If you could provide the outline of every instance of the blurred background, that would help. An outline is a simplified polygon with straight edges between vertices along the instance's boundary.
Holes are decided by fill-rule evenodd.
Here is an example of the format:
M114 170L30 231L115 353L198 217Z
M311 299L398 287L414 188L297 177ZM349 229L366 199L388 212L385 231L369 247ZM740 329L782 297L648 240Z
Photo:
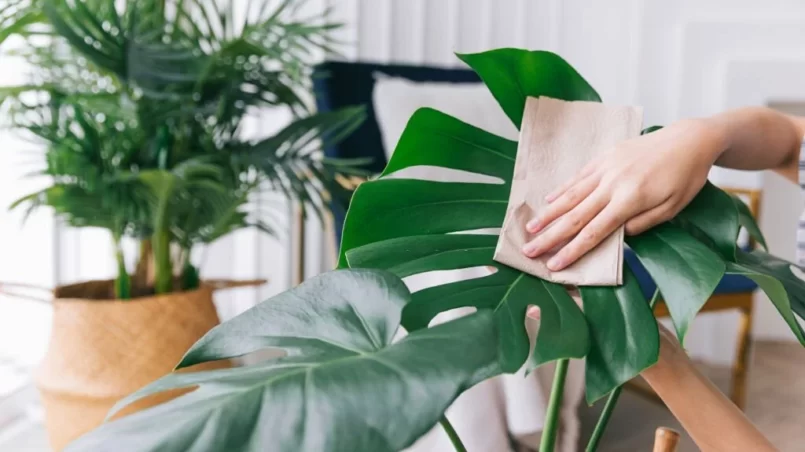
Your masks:
M644 106L646 126L667 124L681 118L707 115L743 105L766 105L791 113L805 114L805 3L797 0L678 0L674 2L653 0L309 0L295 12L302 17L331 9L331 20L345 24L332 34L342 42L338 54L316 50L315 60L357 62L443 68L463 68L453 52L475 52L502 46L554 51L569 61L597 90L606 103ZM34 298L48 297L37 290L84 280L114 277L114 251L104 231L70 228L45 210L38 210L23 224L23 211L6 212L6 205L37 188L36 183L24 177L38 156L36 146L10 131L0 129L0 281L32 286L20 290ZM297 205L267 193L260 202L272 203L282 215L280 232L274 237L252 230L238 230L207 247L200 258L202 277L269 280L265 286L232 290L215 296L220 316L224 320L308 277L334 267L337 240L333 220L301 219ZM51 325L51 306L46 302L0 293L0 451L47 451L32 373L46 351ZM800 450L805 438L791 409L805 399L805 358L788 329L761 293L749 294L756 299L748 337L752 356L746 367L748 413L783 450ZM756 201L761 225L773 254L794 261L796 223L801 207L798 189L772 173L748 173L715 169L710 179L719 186L739 189L747 201ZM700 315L688 336L686 347L728 394L742 335L740 310L726 309ZM634 392L619 406L602 450L634 450L647 447L656 425L675 425L665 408ZM283 128L292 116L284 109L264 108L250 113L242 132L247 136L266 136ZM420 104L450 102L438 93L401 90L374 102L378 116L400 105L400 112L385 114L407 118L414 107L400 99L421 96ZM15 47L13 40L6 43L0 58L0 87L25 83L26 62L6 51ZM578 407L582 436L587 437L598 408L590 408ZM379 124L387 141L396 126ZM313 107L315 100L311 89L305 101Z

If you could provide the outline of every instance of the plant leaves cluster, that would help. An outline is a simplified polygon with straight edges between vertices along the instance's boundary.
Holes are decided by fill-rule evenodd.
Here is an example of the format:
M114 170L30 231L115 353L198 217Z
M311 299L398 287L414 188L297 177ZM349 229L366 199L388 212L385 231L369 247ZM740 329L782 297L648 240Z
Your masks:
M654 317L630 270L626 267L623 287L585 287L580 290L584 311L578 308L564 288L513 269L492 260L498 236L478 233L480 229L501 228L507 208L517 144L434 110L421 109L412 116L382 176L361 185L355 193L345 222L340 261L342 267L384 268L402 277L431 272L482 267L495 269L489 276L449 282L412 293L412 301L403 310L403 326L413 331L423 328L439 313L465 305L493 312L500 325L500 351L505 372L517 370L530 358L529 369L554 359L586 357L587 399L591 404L657 361L658 331ZM673 220L626 240L656 283L668 307L679 337L683 341L690 324L726 273L744 275L759 282L799 340L805 343L802 331L792 313L802 314L805 283L792 275L789 264L761 252L740 250L736 244L740 227L745 227L761 244L765 242L745 204L708 182L691 204ZM547 96L570 101L600 101L600 96L566 61L551 52L502 49L458 56L478 74L513 123L519 128L527 96ZM502 180L498 185L488 177L481 182L447 182L409 179L394 173L419 165L465 171ZM524 324L525 310L531 304L541 309L541 326L534 351L530 351ZM644 130L648 134L659 127Z
M121 3L108 0L12 0L0 10L0 44L9 36L22 37L22 46L10 47L8 52L23 58L31 68L26 85L0 88L0 106L10 121L6 124L45 146L45 166L30 175L41 176L45 187L20 199L15 205L31 210L48 205L72 227L96 226L109 230L118 247L122 236L153 242L158 292L170 291L174 272L195 271L187 259L193 246L207 244L235 230L251 226L271 234L282 225L270 204L255 202L267 190L278 192L319 215L348 194L338 179L340 175L363 174L356 162L324 160L320 151L323 144L336 142L356 128L365 117L362 106L319 115L308 110L310 68L317 52L332 52L335 44L329 33L338 26L324 15L301 16L299 8L305 0L224 2L213 0L138 0ZM290 111L294 120L278 132L246 139L246 120L257 118L261 109L278 107Z

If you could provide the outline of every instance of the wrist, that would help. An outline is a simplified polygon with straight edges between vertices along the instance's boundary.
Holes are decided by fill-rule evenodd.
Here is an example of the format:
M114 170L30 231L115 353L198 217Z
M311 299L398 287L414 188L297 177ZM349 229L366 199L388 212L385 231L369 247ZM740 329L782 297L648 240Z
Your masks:
M725 151L729 150L731 135L729 122L723 120L718 116L704 118L692 119L694 132L698 142L702 143L700 150L709 165L714 165Z

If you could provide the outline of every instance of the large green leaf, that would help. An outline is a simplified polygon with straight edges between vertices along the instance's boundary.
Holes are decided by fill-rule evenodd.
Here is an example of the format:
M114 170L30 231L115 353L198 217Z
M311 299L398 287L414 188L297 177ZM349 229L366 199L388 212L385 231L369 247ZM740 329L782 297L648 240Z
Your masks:
M663 296L673 320L680 342L684 341L685 335L694 317L712 294L724 274L726 267L725 261L715 252L679 227L667 222L636 236L627 237L627 243L634 251L654 280Z
M431 271L492 265L497 271L492 275L429 288L413 293L411 302L403 309L403 326L410 330L425 328L436 315L446 310L468 306L493 310L500 327L499 352L504 370L512 373L520 368L529 353L529 341L524 325L525 311L530 304L540 306L542 319L551 319L542 323L533 359L539 364L560 358L585 356L589 346L588 333L582 313L562 286L533 277L492 261L497 235L451 234L403 237L374 243L347 252L347 258L351 267L369 267L387 269L402 277Z
M635 277L629 268L624 267L624 284L613 289L605 287L579 287L591 336L591 347L588 356L585 376L587 402L591 404L621 385L635 377L643 370L657 362L659 349L659 334L656 321Z
M753 239L765 249L769 250L763 234L756 222L755 218L750 209L737 195L731 195L734 201L738 211L740 225L746 230Z
M768 296L799 341L805 345L805 334L794 316L795 311L801 318L805 318L805 282L791 270L796 267L791 263L759 250L749 253L738 250L736 263L728 263L727 273L743 275L755 281Z
M410 445L435 424L451 402L468 386L498 373L495 326L491 313L480 313L412 334L398 343L391 344L399 323L400 310L410 295L401 281L389 273L373 270L341 270L324 274L257 306L208 332L184 357L181 366L241 355L268 347L284 349L288 356L245 367L193 373L174 373L151 384L119 403L117 409L147 395L175 388L198 387L192 392L160 406L105 424L72 444L67 451L231 451L334 451L398 451Z
M529 51L511 48L504 48L475 54L458 54L459 58L469 65L481 78L497 100L504 111L518 129L521 124L526 98L544 96L570 101L601 101L599 95L575 69L558 55L545 51Z
M689 204L676 217L673 221L706 243L711 242L713 248L721 254L725 259L734 260L737 247L737 240L740 227L738 211L734 200L731 195L713 185L707 181L704 186Z
M582 313L562 287L516 271L492 259L497 238L493 235L450 234L469 230L500 227L506 210L516 149L516 143L495 136L434 110L422 109L413 115L384 174L380 179L362 184L353 197L344 230L341 266L386 268L403 277L430 271L490 266L497 271L492 275L428 288L415 293L411 304L404 309L403 325L410 330L424 328L436 314L456 307L467 306L493 310L501 328L499 345L504 369L511 372L520 368L528 356L529 343L525 328L525 313L529 304L541 306L543 321L534 360L540 362L569 357L583 357L589 348L588 331ZM508 182L501 184L443 182L389 178L389 174L402 169L421 165L453 168L499 178ZM428 143L434 143L439 152L426 152Z
M345 251L378 241L405 236L445 233L501 226L507 204L517 147L517 143L496 136L432 109L423 108L414 113L401 137L394 154L382 176L387 176L395 171L410 167L428 165L462 170L500 178L507 182L503 184L471 184L383 178L362 184L355 193L348 212L341 245L340 266L347 266ZM427 151L428 143L435 143L436 152Z

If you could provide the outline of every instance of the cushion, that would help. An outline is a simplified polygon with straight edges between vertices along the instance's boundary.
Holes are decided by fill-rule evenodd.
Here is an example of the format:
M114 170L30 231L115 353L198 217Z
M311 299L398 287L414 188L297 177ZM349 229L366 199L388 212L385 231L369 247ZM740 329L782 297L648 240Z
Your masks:
M518 140L518 130L499 106L489 90L481 83L423 82L413 81L405 78L393 77L379 72L375 76L376 80L373 96L373 106L380 130L386 158L390 157L410 118L418 108L430 107L452 116L474 126L511 140Z
M339 62L329 61L314 67L313 82L316 105L319 112L333 111L346 106L366 105L367 119L355 132L338 144L325 149L325 156L336 158L371 158L372 162L366 168L378 173L386 166L386 156L373 106L373 92L376 80L375 75L378 72L415 81L425 81L463 83L480 83L479 77L472 70L417 66L351 62ZM334 206L333 211L336 229L337 243L340 243L341 232L345 213L340 207Z
M624 255L624 262L631 268L637 279L643 293L647 299L653 295L656 285L645 268L640 262L635 253L630 249L626 249ZM716 288L714 294L725 294L750 293L758 288L757 284L750 279L740 275L725 275Z

